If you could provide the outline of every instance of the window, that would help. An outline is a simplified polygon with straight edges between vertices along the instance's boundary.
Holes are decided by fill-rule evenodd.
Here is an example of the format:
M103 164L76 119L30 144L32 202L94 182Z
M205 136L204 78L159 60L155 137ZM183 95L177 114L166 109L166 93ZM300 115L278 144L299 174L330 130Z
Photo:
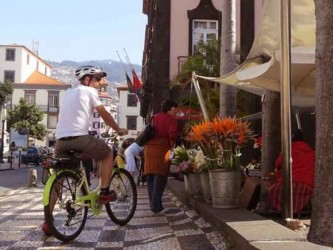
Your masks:
M58 117L55 115L48 115L47 118L48 116L47 123L47 128L50 129L55 129L58 121Z
M47 75L47 68L46 66L44 71L45 75Z
M101 101L104 106L107 106L108 104L108 99L104 98L100 98Z
M100 122L93 122L93 128L95 129L99 129L100 127Z
M58 112L59 106L59 93L57 92L49 92L48 95L48 112Z
M130 107L136 107L137 105L137 100L136 95L132 93L128 93L127 98L127 106Z
M136 130L137 128L137 116L127 116L127 129L130 130Z
M210 41L217 40L218 38L218 21L216 20L193 20L193 27L192 48L192 53L194 53L196 49L196 45L200 43L209 43Z
M15 49L6 49L6 61L15 61Z
M36 64L36 69L38 72L39 66L39 61L37 61Z
M30 62L30 56L31 55L27 54L27 63L29 66Z
M103 86L101 87L100 88L100 92L107 92L107 86Z
M15 82L15 71L5 70L4 73L4 82L8 82L13 83Z
M101 115L97 112L94 112L93 115L94 118L99 118L100 116Z
M35 105L36 103L35 104L36 98L36 90L31 90L29 91L25 91L25 94L24 99L26 100L28 104Z

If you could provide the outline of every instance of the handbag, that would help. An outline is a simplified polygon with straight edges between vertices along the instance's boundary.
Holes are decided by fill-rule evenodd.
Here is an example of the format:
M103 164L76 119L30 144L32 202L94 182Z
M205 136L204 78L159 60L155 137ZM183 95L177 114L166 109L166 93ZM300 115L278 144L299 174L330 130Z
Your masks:
M151 117L150 123L148 123L145 127L139 134L135 141L140 147L144 146L147 142L153 138L155 134L155 130L152 123L152 119Z

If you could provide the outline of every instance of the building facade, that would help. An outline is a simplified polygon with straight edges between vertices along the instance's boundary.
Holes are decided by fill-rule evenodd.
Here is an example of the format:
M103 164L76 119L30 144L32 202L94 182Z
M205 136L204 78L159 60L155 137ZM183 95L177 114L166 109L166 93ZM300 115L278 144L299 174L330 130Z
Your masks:
M61 82L60 82L50 76L51 72L51 65L50 65L35 53L24 46L20 45L0 45L0 82L11 82L13 85L13 92L7 101L7 108L14 108L19 102L21 98L25 99L29 104L33 104L40 108L44 113L44 117L42 122L46 127L49 132L44 141L29 141L29 144L34 144L37 146L53 146L55 141L55 130L58 119L59 107L65 90L71 86ZM9 143L9 137L6 137L5 142Z
M140 112L143 117L149 117L151 114L159 111L161 101L168 98L177 99L181 93L181 89L171 92L170 89L170 84L176 77L181 70L182 65L188 57L192 55L198 42L208 42L213 39L220 40L222 33L223 0L167 0L163 1L153 0L143 0L143 13L148 16L148 22L146 28L142 73L144 96ZM237 52L240 64L245 59L252 45L256 27L262 8L262 0L257 1L235 0L236 16L236 34Z
M128 135L120 137L120 143L127 138L136 138L140 131L142 131L144 124L143 118L140 115L140 110L141 104L134 93L129 93L127 84L123 84L117 87L119 99L118 112L118 119L116 120L121 128L125 128L129 131Z

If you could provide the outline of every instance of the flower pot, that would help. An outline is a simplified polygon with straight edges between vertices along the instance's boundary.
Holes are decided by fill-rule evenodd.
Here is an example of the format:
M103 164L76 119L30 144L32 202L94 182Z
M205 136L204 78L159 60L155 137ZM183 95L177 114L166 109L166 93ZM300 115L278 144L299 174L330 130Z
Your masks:
M201 198L202 196L202 191L200 181L200 174L198 173L191 173L188 175L191 188L192 192L192 197L197 198Z
M230 171L228 172L224 170L217 169L215 170L210 170L209 173L210 182L212 195L213 207L218 208L234 208L238 207L238 195L240 191L241 183L241 173L238 171Z
M185 189L186 193L191 197L198 198L202 196L201 186L200 183L199 174L191 173L190 174L184 175Z
M193 194L193 192L191 188L189 177L188 175L184 175L184 178L185 190L187 194L187 195L192 196Z
M209 173L207 172L201 172L200 175L200 182L202 190L203 198L206 203L212 203L212 195L210 181L209 177Z

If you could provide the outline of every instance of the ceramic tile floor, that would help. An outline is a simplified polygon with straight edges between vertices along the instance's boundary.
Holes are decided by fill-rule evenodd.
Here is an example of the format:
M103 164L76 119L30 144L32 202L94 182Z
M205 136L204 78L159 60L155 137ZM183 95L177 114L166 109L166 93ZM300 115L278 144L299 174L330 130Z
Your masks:
M73 241L65 244L53 237L45 237L41 230L41 226L44 217L43 213L42 198L43 187L28 189L17 189L10 192L4 196L0 196L0 249L112 249L156 249L160 250L171 249L187 249L191 250L200 249L229 249L228 241L222 234L203 219L194 211L184 206L171 192L166 191L163 198L164 206L170 209L164 214L155 214L150 212L146 187L138 186L138 204L136 212L132 220L125 226L119 226L113 223L104 211L100 216L89 218L83 231L80 236Z

